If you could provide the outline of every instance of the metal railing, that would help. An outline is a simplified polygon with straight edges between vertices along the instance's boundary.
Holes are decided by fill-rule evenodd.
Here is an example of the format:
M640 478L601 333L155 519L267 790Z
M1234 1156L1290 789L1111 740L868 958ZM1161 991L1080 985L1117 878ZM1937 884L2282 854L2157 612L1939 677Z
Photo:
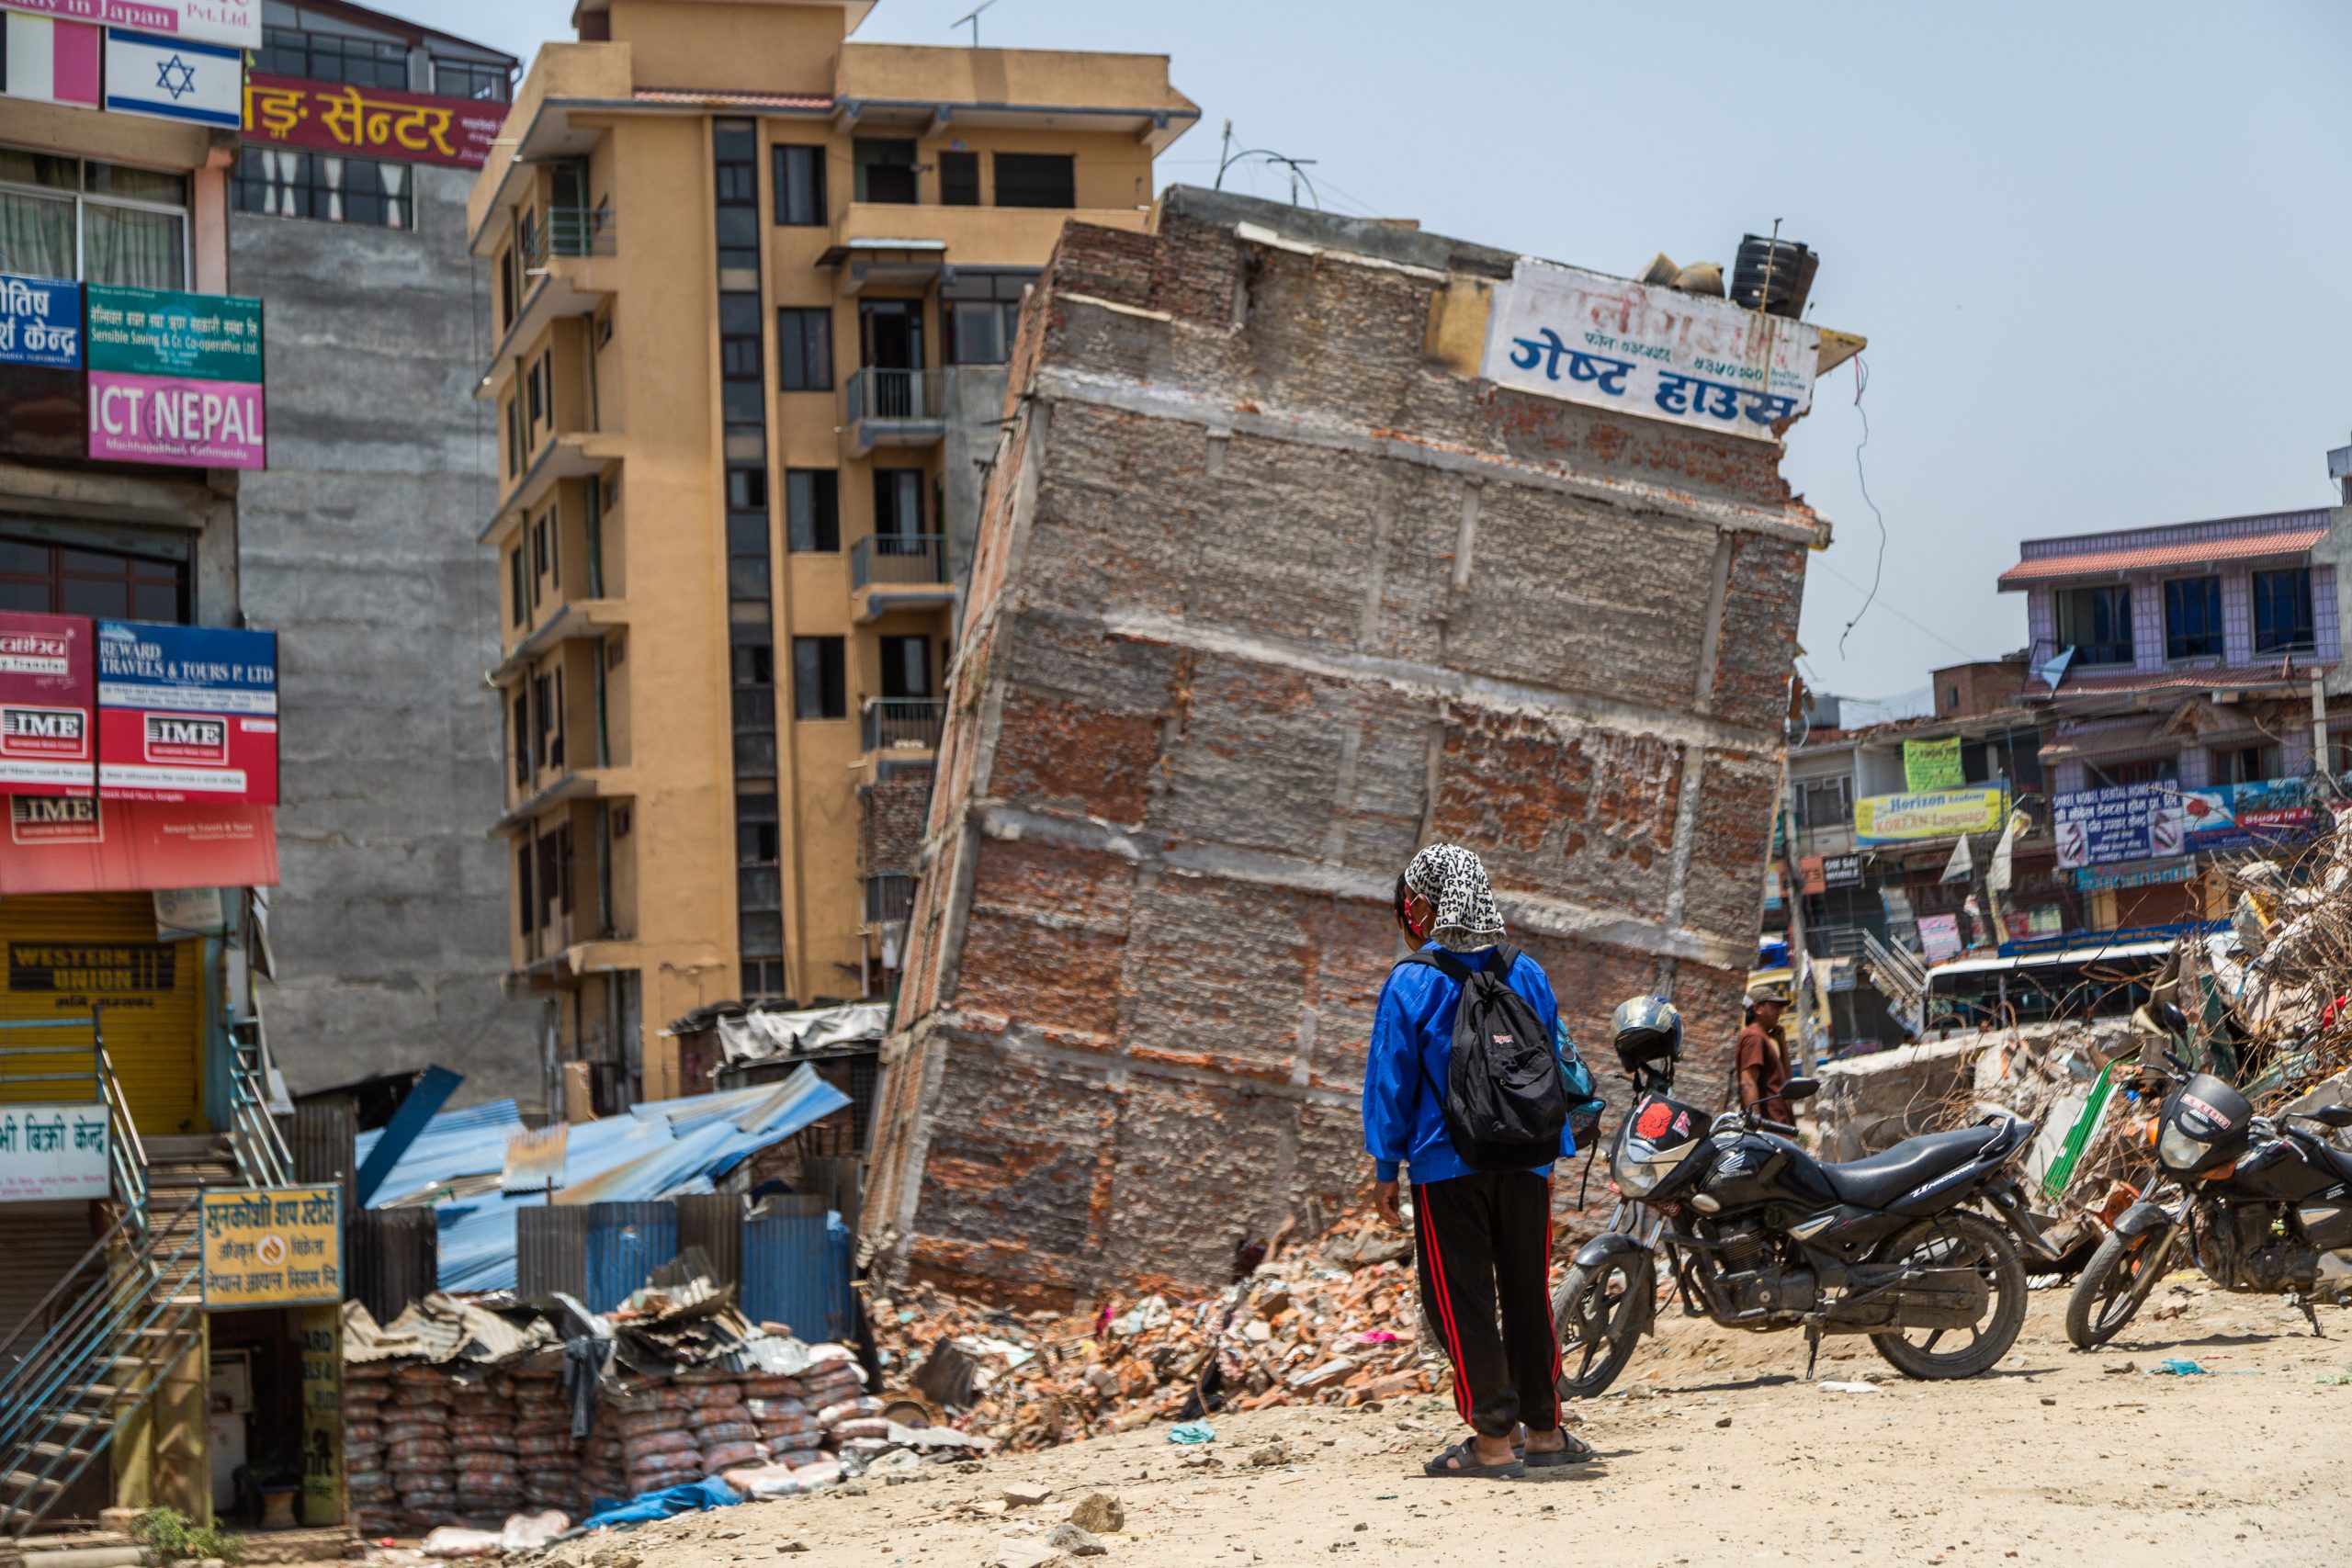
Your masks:
M86 1054L91 1065L86 1070L75 1066L62 1071L10 1071L0 1066L0 1086L52 1083L92 1086L87 1103L105 1105L107 1114L110 1181L117 1200L126 1207L132 1224L143 1235L146 1225L147 1159L126 1100L103 1043L101 1009L88 1014L36 1020L0 1021L0 1031L89 1030L89 1045L0 1044L0 1065L27 1059L35 1067L62 1066Z
M944 422L945 409L940 371L868 367L858 369L849 377L846 386L847 423L854 425L862 422L898 422L936 423Z
M609 205L595 208L553 207L537 215L537 220L525 225L522 237L526 268L543 268L550 256L573 257L614 255L616 250L616 213Z
M1861 949L1870 976L1891 998L1916 998L1924 994L1928 969L1918 958L1906 950L1883 941L1866 929L1862 933Z
M292 1159L288 1146L268 1109L268 1054L258 1016L232 1027L231 1127L228 1136L241 1174L250 1185L264 1187L287 1185L292 1181Z
M879 533L858 539L850 552L853 592L878 583L904 585L945 585L948 581L945 536L933 534L916 535Z
M868 700L862 710L864 750L870 752L886 749L937 750L943 733L945 704L942 698L881 698Z

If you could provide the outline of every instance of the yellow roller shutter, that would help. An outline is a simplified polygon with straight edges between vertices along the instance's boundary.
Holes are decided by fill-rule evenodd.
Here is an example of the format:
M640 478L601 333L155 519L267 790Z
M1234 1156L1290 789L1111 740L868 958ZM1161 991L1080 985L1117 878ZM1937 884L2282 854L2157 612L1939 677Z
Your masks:
M0 946L6 957L6 988L0 991L0 1019L23 1020L89 1013L93 1004L102 1005L106 1044L139 1131L145 1135L207 1131L201 1107L202 940L158 942L152 897L145 893L17 897L0 900ZM11 1071L74 1071L87 1066L87 1035L62 1032L40 1037L85 1049L54 1057L1 1057L0 1077ZM17 1101L86 1100L88 1092L72 1085L0 1085L0 1095ZM8 1031L0 1040L30 1044L27 1032Z

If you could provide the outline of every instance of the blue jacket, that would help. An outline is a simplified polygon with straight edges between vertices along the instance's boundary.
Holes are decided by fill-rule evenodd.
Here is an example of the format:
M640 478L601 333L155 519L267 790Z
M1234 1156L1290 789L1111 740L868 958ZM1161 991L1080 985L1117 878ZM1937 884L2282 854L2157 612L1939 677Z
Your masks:
M1393 970L1378 1000L1367 1057L1363 1111L1366 1145L1380 1180L1396 1180L1400 1163L1410 1165L1413 1182L1422 1184L1472 1174L1454 1148L1444 1123L1443 1100L1450 1062L1453 1023L1461 987L1440 969L1429 964L1401 964ZM1532 1004L1555 1042L1555 1056L1562 1033L1555 998L1542 966L1521 953L1508 979L1510 987ZM1450 954L1466 967L1482 970L1494 953L1491 949ZM1564 1157L1576 1152L1572 1136L1564 1127L1560 1153ZM1549 1176L1548 1163L1536 1173Z

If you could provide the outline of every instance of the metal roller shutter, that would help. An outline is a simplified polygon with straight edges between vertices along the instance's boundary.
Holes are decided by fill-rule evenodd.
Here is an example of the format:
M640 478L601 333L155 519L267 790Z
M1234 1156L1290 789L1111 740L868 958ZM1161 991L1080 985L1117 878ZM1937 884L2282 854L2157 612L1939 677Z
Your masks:
M93 1003L102 1004L105 1041L137 1128L142 1134L162 1135L207 1131L201 1105L201 1031L204 942L199 939L160 943L150 894L27 896L0 900L0 947L6 953L6 987L0 990L0 1019L20 1020L87 1013ZM0 1092L20 1101L85 1100L90 1094L71 1085L0 1086ZM84 1048L58 1057L10 1057L21 1072L30 1062L53 1061L48 1071L73 1071L87 1066L86 1039L61 1032L51 1039Z
M87 1253L94 1242L92 1203L78 1202L40 1202L0 1205L0 1254L8 1259L8 1267L0 1269L0 1340L6 1340ZM33 1347L37 1332L0 1354L0 1371Z

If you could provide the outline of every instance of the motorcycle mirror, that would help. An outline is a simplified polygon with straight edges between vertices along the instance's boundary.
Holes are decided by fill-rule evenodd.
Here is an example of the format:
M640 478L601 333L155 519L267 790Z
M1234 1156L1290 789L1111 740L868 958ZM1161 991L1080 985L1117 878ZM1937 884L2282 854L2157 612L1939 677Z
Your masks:
M2327 1126L2339 1129L2352 1127L2352 1105L2331 1105L2295 1114L2317 1121Z
M1820 1087L1816 1079L1804 1077L1788 1078L1781 1087L1781 1097L1793 1102L1812 1098L1818 1092Z

